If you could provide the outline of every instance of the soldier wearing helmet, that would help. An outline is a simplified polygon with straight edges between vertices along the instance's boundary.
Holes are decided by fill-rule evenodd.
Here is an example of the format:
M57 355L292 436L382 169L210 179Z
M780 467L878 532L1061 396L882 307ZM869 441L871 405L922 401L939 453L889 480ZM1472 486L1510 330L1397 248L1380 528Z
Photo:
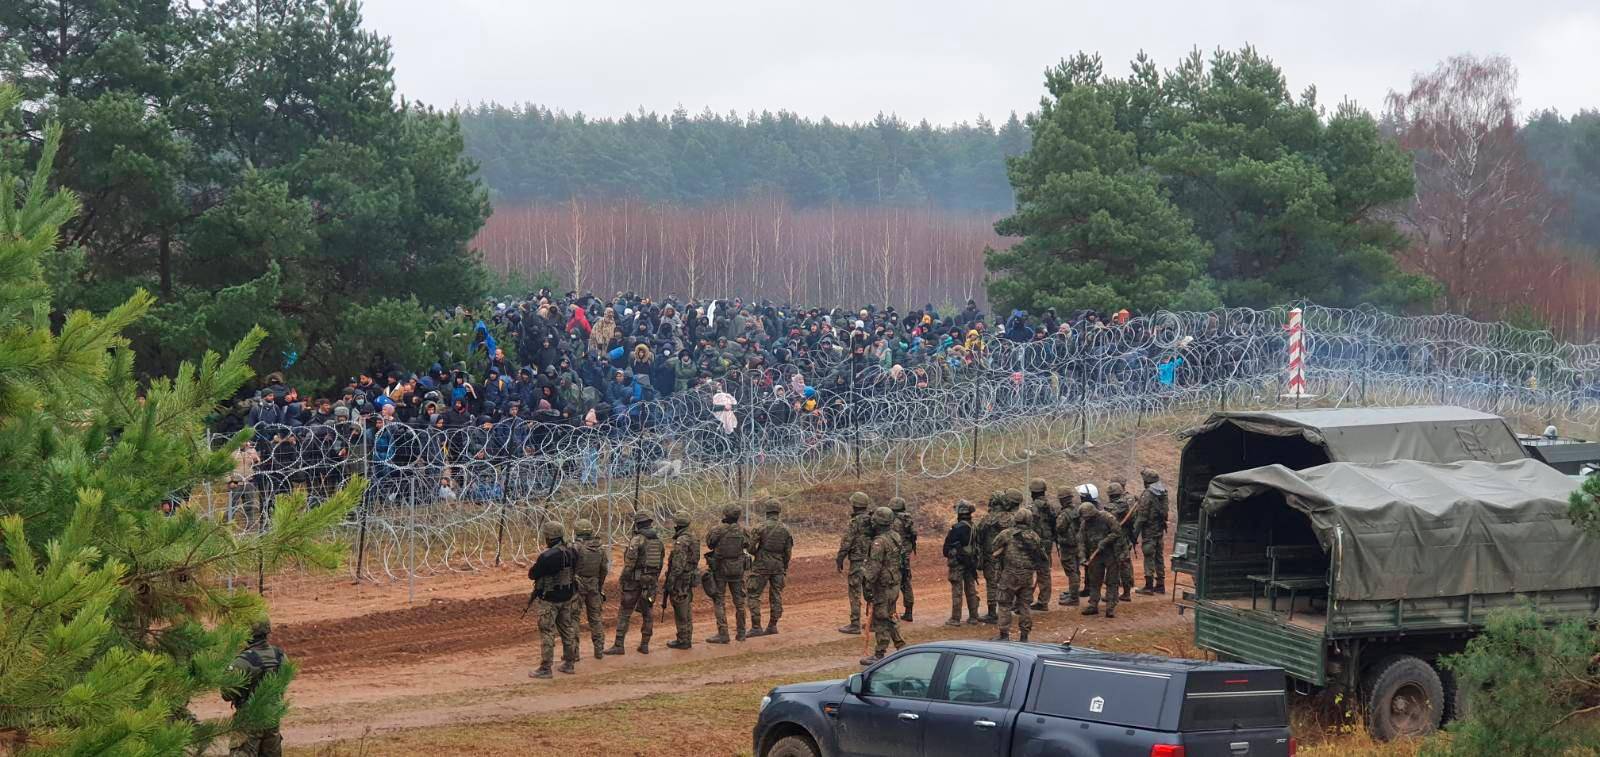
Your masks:
M1062 606L1077 606L1081 595L1080 581L1083 556L1080 551L1078 530L1080 522L1075 490L1067 488L1061 490L1058 495L1058 513L1055 533L1062 568L1067 579L1067 590L1061 593L1057 602Z
M943 544L942 553L947 561L947 577L951 585L951 615L945 626L959 626L962 622L961 612L964 598L968 611L967 625L975 625L979 623L977 580L978 575L975 534L971 521L975 507L966 500L959 500L954 507L957 520L947 533Z
M1113 617L1118 600L1117 591L1120 562L1119 551L1124 548L1126 537L1116 519L1109 512L1096 509L1092 502L1087 501L1079 505L1080 550L1085 554L1086 586L1088 590L1088 603L1081 613L1085 615L1098 615L1103 586L1106 605L1106 617Z
M750 529L749 551L753 558L752 571L748 580L747 595L750 623L749 636L771 635L778 633L778 624L783 612L782 596L794 544L793 535L780 520L781 505L776 498L765 496L762 500L762 509L766 517L763 523ZM770 612L767 625L764 629L761 624L761 605L763 592L770 595Z
M849 624L838 629L841 633L860 634L861 607L864 597L863 593L862 570L870 548L870 517L867 511L871 501L866 493L858 491L851 494L849 498L852 514L836 554L836 569L843 573L847 559L849 563L847 586L849 609Z
M686 513L679 512L674 515L674 535L666 573L666 587L673 610L677 637L665 645L671 649L688 649L692 647L693 628L692 611L693 586L698 573L699 553L699 540L690 530L691 523Z
M575 570L578 593L577 600L581 614L587 623L596 660L604 660L605 634L603 622L603 611L605 600L604 588L610 567L610 549L599 539L595 537L593 525L588 519L580 519L574 523L575 539L574 547L578 555L578 564Z
M872 512L870 519L872 539L868 556L863 568L864 583L872 610L872 629L876 643L873 655L862 659L860 664L871 665L883 658L891 641L899 649L907 644L900 633L895 612L899 591L902 544L894 525L896 517L889 507L879 507Z
M621 609L618 617L613 645L605 651L606 655L622 656L625 652L624 646L632 615L637 611L641 617L641 636L637 651L642 654L649 654L649 642L653 634L654 614L652 610L664 563L665 547L653 525L653 515L645 510L634 514L634 531L624 552L624 563L619 579Z
M980 620L985 623L996 623L998 619L996 609L1000 594L1000 577L998 564L993 557L993 540L999 533L1012 526L1014 516L1009 507L1010 497L1007 492L998 490L992 493L988 502L989 510L976 526L977 547L981 570L984 578L987 612ZM1021 497L1018 491L1016 499L1020 503Z
M237 710L247 704L264 677L280 669L288 661L283 650L269 642L271 629L269 619L263 618L252 624L249 643L229 665L230 670L243 674L244 682L241 686L224 690L221 696ZM230 754L265 755L281 755L282 740L277 724L267 728L242 732L232 737Z
M1133 585L1131 552L1133 544L1137 537L1134 527L1132 502L1127 498L1125 482L1116 477L1108 484L1106 509L1117 521L1124 534L1122 550L1119 554L1120 565L1118 576L1121 593L1118 601L1130 603Z
M904 606L904 612L901 617L902 621L909 623L913 621L914 593L911 566L911 557L916 551L917 535L913 518L907 511L907 501L900 497L894 497L890 502L890 509L895 515L895 529L901 538L902 548L901 583L900 593Z
M742 513L740 506L729 504L722 509L722 522L708 531L705 540L709 571L713 576L711 583L711 596L718 633L707 639L707 643L726 644L730 642L725 597L731 596L735 616L736 640L743 642L747 637L745 577L747 570L745 548L748 536L739 524Z
M1058 512L1047 493L1047 484L1043 479L1035 478L1029 484L1031 499L1029 506L1034 512L1032 526L1039 536L1044 555L1043 560L1036 566L1035 581L1037 597L1031 606L1032 611L1043 612L1048 610L1052 586L1052 568L1051 553L1056 541L1055 525L1058 517Z
M999 564L1000 590L997 640L1009 640L1011 619L1014 612L1018 617L1019 641L1027 641L1032 627L1030 604L1033 594L1033 582L1038 564L1045 556L1037 533L1032 526L1033 512L1025 507L1014 514L1013 524L995 537L992 547L994 560Z
M1144 487L1134 511L1133 530L1138 536L1144 564L1144 587L1136 593L1160 595L1165 594L1164 539L1168 524L1169 510L1168 491L1156 471L1147 468L1140 471Z
M539 625L541 640L541 665L529 675L536 678L550 678L556 637L559 633L563 649L563 662L559 671L570 674L575 673L575 663L579 659L577 590L575 577L579 553L565 542L565 531L559 522L545 521L540 530L547 547L529 568L529 578L534 581L533 600L538 601Z

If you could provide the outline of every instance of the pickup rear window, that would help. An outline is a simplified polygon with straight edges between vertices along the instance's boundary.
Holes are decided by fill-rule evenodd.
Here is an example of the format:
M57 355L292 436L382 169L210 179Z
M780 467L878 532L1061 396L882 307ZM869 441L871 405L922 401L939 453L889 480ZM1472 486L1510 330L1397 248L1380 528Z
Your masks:
M1285 685L1281 671L1251 671L1242 672L1195 672L1188 677L1179 727L1186 731L1223 730L1242 728L1280 727L1287 724Z
M1166 691L1171 679L1167 674L1127 670L1091 664L1047 661L1043 665L1041 680L1033 711L1041 714L1148 729L1159 728Z

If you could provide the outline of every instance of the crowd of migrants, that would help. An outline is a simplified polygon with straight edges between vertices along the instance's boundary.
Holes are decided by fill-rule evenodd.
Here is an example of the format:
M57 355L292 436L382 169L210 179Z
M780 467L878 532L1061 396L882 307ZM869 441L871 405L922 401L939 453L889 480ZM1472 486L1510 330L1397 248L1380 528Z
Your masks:
M730 504L721 509L721 522L697 537L687 514L673 513L673 531L667 539L654 527L654 514L639 511L616 578L620 596L611 646L607 647L604 622L607 578L612 573L611 550L586 518L575 521L571 541L561 522L549 520L540 528L545 547L528 571L534 586L528 609L537 605L541 644L540 664L530 676L552 678L557 641L562 647L561 673L574 673L581 655L580 626L587 625L594 659L624 655L634 614L639 613L639 654L650 654L656 593L664 591L672 608L675 636L666 646L677 651L693 648L693 593L698 586L711 601L717 633L704 641L716 645L779 633L784 589L795 542L775 497L756 495L765 520L747 528L741 506ZM1062 607L1076 607L1086 598L1081 614L1114 617L1118 603L1132 601L1132 594L1165 595L1164 540L1169 521L1170 496L1157 471L1141 470L1143 490L1135 500L1123 479L1110 480L1103 503L1098 485L1088 482L1052 495L1044 479L1030 481L1030 497L1015 489L991 493L986 514L974 524L974 506L965 499L954 504L955 520L941 544L951 590L950 626L996 624L996 640L1009 640L1015 618L1019 641L1029 641L1033 613L1047 611L1053 598ZM911 555L917 550L917 530L906 500L897 496L881 508L859 490L848 497L852 513L834 558L848 601L848 622L839 632L872 635L869 654L859 662L869 666L907 643L899 624L915 621ZM1144 586L1134 591L1132 556L1136 546L1143 552ZM1052 597L1053 551L1058 551L1066 588ZM979 580L984 584L987 612L980 614ZM762 626L763 602L767 602L767 624Z
M264 503L289 488L307 487L314 498L335 489L351 471L344 463L359 457L376 493L401 481L424 497L492 499L530 494L554 485L555 476L576 473L588 484L599 475L596 455L580 456L577 472L530 465L515 475L473 475L473 469L584 446L584 435L625 438L647 429L711 429L701 453L712 456L731 450L735 429L797 427L828 431L872 420L858 416L870 405L853 401L947 388L980 376L1052 376L1055 399L1078 390L1092 365L1103 371L1108 361L1138 375L1095 375L1096 386L1127 381L1126 391L1145 391L1208 380L1192 354L1192 336L1162 342L1154 327L1124 311L1105 316L1086 310L1062 319L1052 309L1033 317L1020 310L995 323L971 301L959 312L941 313L930 304L904 313L870 305L851 311L723 300L658 302L626 292L604 301L589 293L555 296L543 291L520 302L490 304L478 322L469 355L445 357L424 370L378 362L331 397L307 398L274 372L256 394L220 420L215 430L226 434L248 425L256 430L255 443L239 451L231 486ZM492 334L514 341L515 365ZM1227 336L1213 330L1205 344L1211 349Z

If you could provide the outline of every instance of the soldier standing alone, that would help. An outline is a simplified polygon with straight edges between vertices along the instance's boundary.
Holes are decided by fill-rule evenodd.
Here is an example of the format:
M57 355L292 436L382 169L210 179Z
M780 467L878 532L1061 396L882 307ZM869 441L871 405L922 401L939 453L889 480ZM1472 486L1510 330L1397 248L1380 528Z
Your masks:
M1137 593L1161 595L1165 594L1164 538L1168 524L1169 509L1167 488L1160 480L1159 473L1147 468L1140 472L1146 489L1141 493L1134 518L1134 529L1138 533L1143 557L1145 576L1144 587Z
M244 683L239 687L222 691L223 698L233 706L236 711L248 702L263 678L281 668L287 660L282 649L270 643L270 623L265 619L252 624L249 645L230 663L229 668L244 675ZM231 739L229 757L277 757L282 754L282 741L278 725L261 730L238 733Z
M606 655L622 656L625 652L624 644L633 613L637 611L641 616L641 632L638 653L649 654L649 642L653 634L653 603L659 583L664 560L665 547L653 526L653 515L642 511L634 514L634 533L624 552L624 565L618 581L621 591L620 609L613 646L605 651Z
M904 612L900 619L908 623L913 622L914 593L912 584L911 557L916 552L917 535L912 517L906 512L907 504L903 498L895 497L890 501L890 509L895 515L894 527L901 540L902 556L900 593L904 603Z
M535 678L550 678L556 637L559 633L563 648L563 661L559 672L570 674L575 673L575 664L579 657L578 627L575 573L578 561L577 551L564 542L564 528L558 523L548 520L540 528L547 547L529 569L529 578L535 582L533 598L539 602L539 627L541 638L541 665L529 675Z
M745 559L746 534L738 522L742 514L739 506L730 504L724 507L722 522L708 531L705 541L709 572L713 574L711 582L711 594L718 634L705 640L713 644L729 644L728 627L724 597L730 595L734 606L737 633L736 639L742 642L747 638L745 576L746 572Z
M578 558L576 571L579 603L588 626L596 660L604 660L605 638L603 622L604 588L610 565L610 550L598 539L594 537L592 522L581 518L574 525Z
M861 605L863 601L862 566L867 557L870 544L868 507L871 499L863 492L857 491L850 495L849 500L852 510L852 515L836 555L836 569L843 573L848 558L849 570L847 582L849 609L849 624L838 629L841 633L856 634L861 633Z
M747 594L750 622L749 636L773 635L778 633L778 624L783 612L782 596L789 564L792 558L793 540L792 534L780 521L781 505L776 498L766 497L763 503L766 519L764 523L751 529L748 548L753 558L752 573L748 580ZM761 626L761 601L763 592L770 592L770 612L766 629Z
M1030 608L1034 611L1043 612L1048 610L1050 595L1052 588L1052 569L1051 552L1056 540L1055 525L1057 518L1057 511L1047 495L1047 486L1044 480L1035 478L1030 483L1031 502L1030 506L1034 513L1030 521L1041 542L1043 557L1036 566L1035 581L1037 596Z
M1079 515L1074 493L1069 489L1061 492L1058 499L1059 507L1055 532L1062 567L1067 580L1067 590L1061 593L1058 602L1061 606L1075 606L1079 605L1081 563L1083 556L1080 551L1079 542Z
M1044 554L1043 548L1037 533L1031 525L1032 511L1024 509L1014 514L1014 524L995 537L993 557L1000 563L1001 589L998 623L999 631L996 640L1009 640L1012 612L1018 614L1019 641L1027 642L1032 626L1029 601L1033 595L1033 582L1037 566Z
M945 626L961 626L963 597L968 609L967 625L979 624L979 600L977 588L977 565L975 536L971 521L974 508L967 500L959 500L955 506L957 520L946 535L942 552L947 561L948 579L951 584L951 615Z
M692 647L693 628L692 611L693 589L698 571L699 553L699 541L690 530L690 521L686 514L678 513L674 515L674 530L673 544L666 572L666 585L673 611L676 629L676 638L665 645L671 649L688 649Z
M872 541L864 568L864 580L872 610L872 630L875 637L874 655L862 659L860 664L871 665L883 658L891 641L899 650L906 643L899 631L895 610L900 584L899 573L903 548L895 528L893 511L886 507L878 507L870 517Z

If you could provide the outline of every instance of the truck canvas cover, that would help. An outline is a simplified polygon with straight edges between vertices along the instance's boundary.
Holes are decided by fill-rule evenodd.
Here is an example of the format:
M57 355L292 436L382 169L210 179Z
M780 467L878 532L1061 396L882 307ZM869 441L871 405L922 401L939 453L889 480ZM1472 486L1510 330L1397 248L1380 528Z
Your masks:
M1287 506L1306 515L1324 551L1339 556L1334 595L1340 599L1387 599L1564 590L1600 585L1600 540L1581 533L1567 517L1569 495L1577 487L1573 480L1541 462L1526 458L1508 463L1464 462L1441 464L1403 460L1381 463L1331 463L1297 471L1276 464L1213 478L1201 507L1212 516L1227 508Z
M1377 462L1392 460L1424 460L1438 462L1473 460L1504 462L1521 459L1527 456L1505 421L1497 416L1455 406L1417 406L1388 408L1337 408L1276 411L1216 413L1199 427L1186 432L1187 436L1199 436L1229 423L1249 433L1271 436L1299 436L1326 450L1330 461Z

